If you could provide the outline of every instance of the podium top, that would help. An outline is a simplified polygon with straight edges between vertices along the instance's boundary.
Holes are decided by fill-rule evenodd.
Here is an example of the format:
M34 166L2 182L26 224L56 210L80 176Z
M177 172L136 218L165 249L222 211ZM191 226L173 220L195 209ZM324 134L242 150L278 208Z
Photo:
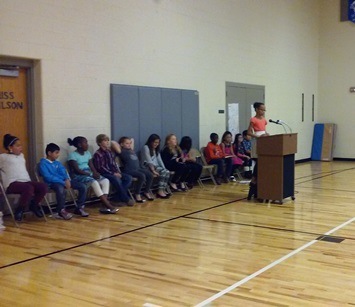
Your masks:
M297 152L297 133L292 133L288 134L280 134L257 138L257 153L258 155L281 156L285 155L294 154Z

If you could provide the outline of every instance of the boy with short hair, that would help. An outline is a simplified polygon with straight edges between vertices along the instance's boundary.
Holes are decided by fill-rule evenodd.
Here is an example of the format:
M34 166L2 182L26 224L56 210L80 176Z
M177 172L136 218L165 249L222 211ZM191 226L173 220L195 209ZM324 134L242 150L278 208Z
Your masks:
M243 137L242 145L243 145L245 152L245 154L249 156L250 158L251 156L251 146L252 146L251 142L251 138L248 134L248 130L244 130L242 133Z
M45 183L47 183L50 188L55 191L56 195L58 218L63 218L61 219L67 220L71 219L73 215L65 210L64 205L65 207L66 194L66 190L72 188L78 191L77 207L74 212L74 213L83 217L89 216L89 214L84 211L84 204L86 197L87 188L85 184L75 181L71 181L65 168L61 163L57 160L60 154L60 150L59 146L53 143L49 143L46 148L46 158L41 158L39 165L39 173L43 178Z
M96 138L96 144L100 147L93 156L93 163L97 171L104 177L108 179L115 189L116 193L113 198L114 200L119 202L124 203L128 206L132 206L136 203L129 197L128 189L132 182L132 176L122 173L120 169L115 161L115 157L111 149L111 144L108 136L104 134L99 134Z
M205 150L205 157L208 164L212 165L217 165L217 176L216 181L218 185L220 185L222 181L223 178L225 183L229 182L228 180L228 176L226 175L230 174L232 166L232 159L229 158L225 159L225 155L224 155L220 145L218 145L219 136L215 133L211 133L210 136L210 140L211 140L207 145L206 149Z

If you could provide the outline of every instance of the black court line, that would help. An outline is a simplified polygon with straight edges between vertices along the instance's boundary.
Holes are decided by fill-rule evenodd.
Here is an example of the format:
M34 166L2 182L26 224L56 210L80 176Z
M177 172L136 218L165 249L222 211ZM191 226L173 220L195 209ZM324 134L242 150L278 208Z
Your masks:
M283 228L260 225L244 223L236 222L225 221L210 219L195 217L189 216L185 216L181 218L206 221L210 222L219 223L230 224L234 225L250 227L261 228L271 230L288 232L297 233L315 236L318 237L324 237L324 234L317 233L298 230L288 229ZM355 238L349 237L344 237L327 235L326 237L337 238L344 240L355 240Z
M144 229L152 227L185 217L189 215L199 213L205 211L223 206L246 199L247 198L241 198L233 200L227 202L202 209L189 213L179 216L171 218L151 224L140 227L120 233L105 237L95 240L83 243L66 248L30 258L19 261L5 265L1 266L0 270L3 269L20 264L43 258L49 256L57 254L63 252L71 250L85 246L95 243L118 237L127 234Z
M301 180L299 179L309 178L311 177L320 175L325 174L329 174L334 172L338 172L336 171L331 171L327 172L324 172L316 173L309 175L302 176L294 179L297 180Z
M311 179L300 182L297 183L297 185L308 182L319 179L331 176L335 174L341 173L344 172L355 169L355 168L350 168L348 169L347 169L336 171L333 172L328 174L316 177L312 177Z
M351 168L342 169L330 171L324 172L314 173L310 175L307 175L300 177L294 179L297 180L311 177L324 174L334 174L345 171L355 169L355 167L351 167Z
M304 186L300 188L307 189L315 189L320 190L335 191L340 192L355 193L355 190L350 190L334 189L328 188L314 187L308 186Z

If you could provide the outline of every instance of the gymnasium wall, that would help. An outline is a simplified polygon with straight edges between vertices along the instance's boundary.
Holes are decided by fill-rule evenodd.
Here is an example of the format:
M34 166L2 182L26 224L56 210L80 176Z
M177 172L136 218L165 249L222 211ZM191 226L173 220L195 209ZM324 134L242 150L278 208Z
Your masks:
M84 134L95 148L94 139L98 133L110 133L110 83L198 90L200 105L200 145L207 143L211 131L223 134L226 125L224 114L219 114L218 110L225 109L225 81L264 85L266 90L267 117L286 121L299 134L298 159L310 158L313 127L311 116L311 95L315 94L317 107L318 93L319 1L299 0L131 0L73 0L69 1L39 0L1 0L0 5L2 16L0 22L0 55L37 59L40 78L39 94L36 103L40 105L43 118L43 143L36 144L42 152L45 143L53 141L67 149L66 138ZM301 121L301 94L305 93L305 119ZM282 127L268 125L270 133L283 133Z
M350 93L349 88L355 86L355 24L351 22L340 22L340 1L336 0L322 1L320 31L319 81L319 103L320 107L318 113L320 122L337 124L334 157L343 158L355 158L354 144L355 144L354 124L355 104L355 93Z

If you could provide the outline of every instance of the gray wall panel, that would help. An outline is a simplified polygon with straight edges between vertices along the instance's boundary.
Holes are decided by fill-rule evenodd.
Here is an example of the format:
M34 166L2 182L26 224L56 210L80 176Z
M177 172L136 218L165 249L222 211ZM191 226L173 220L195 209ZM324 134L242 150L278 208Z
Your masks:
M162 139L162 127L161 120L162 116L161 103L161 92L160 88L146 87L139 87L139 98L140 102L139 107L139 114L140 130L139 128L140 136L140 147L136 149L138 152L141 148L148 138L152 133L158 134Z
M189 135L193 140L194 147L199 148L199 97L196 91L192 90L169 89L153 87L145 87L130 85L111 84L111 137L116 140L123 135L135 138L135 150L139 151L151 134L155 133L159 135L164 143L166 135L170 133L176 134L179 140L184 135Z
M139 122L138 118L139 110L139 94L137 86L117 85L112 84L111 87L111 138L117 141L119 137L124 136L128 136L133 137L139 144Z
M192 139L192 143L193 147L199 149L199 96L197 91L191 90L182 90L182 102L181 100L182 106L182 136L190 136Z
M164 140L167 135L172 133L176 135L179 141L182 133L182 119L181 94L181 90L169 89L162 89L162 137Z

